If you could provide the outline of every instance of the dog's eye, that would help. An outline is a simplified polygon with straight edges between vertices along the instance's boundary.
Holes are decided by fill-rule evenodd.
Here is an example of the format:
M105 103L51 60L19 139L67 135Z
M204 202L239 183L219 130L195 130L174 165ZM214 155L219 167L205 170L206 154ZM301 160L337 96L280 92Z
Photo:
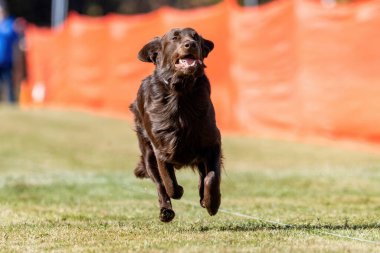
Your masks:
M173 36L172 39L174 41L175 41L179 38L177 36Z

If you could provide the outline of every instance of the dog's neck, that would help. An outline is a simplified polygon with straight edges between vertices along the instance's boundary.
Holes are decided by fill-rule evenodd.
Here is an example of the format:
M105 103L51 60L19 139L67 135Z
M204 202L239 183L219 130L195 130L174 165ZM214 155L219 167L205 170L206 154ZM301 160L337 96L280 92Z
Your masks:
M165 85L167 87L178 92L187 92L191 91L197 81L197 79L201 78L205 75L204 68L207 66L203 66L203 67L198 68L196 72L190 75L186 75L182 73L178 72L171 68L156 68L155 71L155 76L157 76Z
M174 76L168 78L162 77L162 80L166 87L168 87L168 89L173 90L177 92L184 93L191 92L197 81L197 79L200 77L192 76Z

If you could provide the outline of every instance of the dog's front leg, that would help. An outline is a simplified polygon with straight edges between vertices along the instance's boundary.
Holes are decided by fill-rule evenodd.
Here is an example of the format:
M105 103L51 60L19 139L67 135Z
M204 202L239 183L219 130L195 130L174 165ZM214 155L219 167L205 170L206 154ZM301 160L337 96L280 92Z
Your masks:
M205 164L202 162L198 164L199 179L198 190L199 188L200 204L203 208L205 208L204 201L204 181L206 174Z
M166 191L170 198L176 199L180 199L182 196L184 191L182 186L178 185L177 180L175 174L174 167L173 165L157 159L158 167L160 174L160 175L165 186Z
M204 178L204 182L203 189L204 187L203 197L203 201L201 201L201 205L206 208L210 215L215 215L218 211L221 201L220 187L221 175L221 151L220 146L215 146L209 150L207 158L206 157L205 168L206 174Z
M170 198L167 193L159 172L157 164L157 160L154 154L153 150L148 150L145 154L145 163L147 166L147 171L150 177L154 182L156 184L159 201L160 209L160 220L164 222L169 222L175 217L175 213L172 209Z

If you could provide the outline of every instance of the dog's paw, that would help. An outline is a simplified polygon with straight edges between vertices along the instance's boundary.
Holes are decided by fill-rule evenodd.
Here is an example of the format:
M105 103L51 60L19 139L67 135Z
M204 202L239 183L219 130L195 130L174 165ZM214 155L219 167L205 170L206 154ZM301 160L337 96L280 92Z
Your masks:
M171 209L163 208L162 207L160 211L160 215L159 217L162 222L168 222L172 221L175 216L175 212Z
M200 200L200 205L202 208L206 208L205 202L203 198L201 199Z
M143 162L141 160L136 167L134 171L135 176L138 178L149 178L149 176L147 172Z
M173 199L181 199L182 195L183 197L184 190L182 186L178 185L174 190L175 191L171 194L169 194L169 197Z
M204 180L205 185L204 192L204 198L202 202L201 200L201 206L205 207L210 215L212 216L216 214L217 214L221 201L221 196L219 186L219 182L215 175L215 172L211 171L207 175Z

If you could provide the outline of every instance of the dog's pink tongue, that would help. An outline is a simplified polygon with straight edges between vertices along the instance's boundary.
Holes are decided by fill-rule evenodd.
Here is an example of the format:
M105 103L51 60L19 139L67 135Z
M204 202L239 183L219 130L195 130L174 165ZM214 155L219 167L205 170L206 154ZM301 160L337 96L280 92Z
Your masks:
M202 61L199 60L190 58L182 58L184 59L180 59L180 63L183 65L188 66L193 66Z
M189 58L185 58L181 60L183 64L184 63L188 65L191 65L197 60Z

